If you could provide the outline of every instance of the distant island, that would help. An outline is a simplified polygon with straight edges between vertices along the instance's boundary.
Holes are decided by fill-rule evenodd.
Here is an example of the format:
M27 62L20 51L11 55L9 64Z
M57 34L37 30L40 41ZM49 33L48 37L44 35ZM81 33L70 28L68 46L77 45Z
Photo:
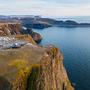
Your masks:
M60 20L61 21L57 20L56 20L48 18L41 18L40 16L28 15L15 15L7 16L7 19L6 17L1 15L0 18L0 23L18 23L25 27L30 28L43 29L49 27L55 26L64 27L90 27L90 23L79 23L75 21L69 20L64 21Z
M41 15L0 15L0 18L5 18L18 17L41 17Z

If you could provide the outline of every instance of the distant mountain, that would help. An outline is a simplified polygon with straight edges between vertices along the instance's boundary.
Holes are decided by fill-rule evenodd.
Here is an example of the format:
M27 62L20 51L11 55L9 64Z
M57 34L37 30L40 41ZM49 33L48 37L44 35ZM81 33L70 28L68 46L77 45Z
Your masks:
M34 17L34 15L8 15L11 17Z
M7 15L9 16L4 15L0 15L0 18L4 18L17 17L41 17L41 15L35 15L37 16L33 15Z
M0 15L0 18L10 18L10 16Z

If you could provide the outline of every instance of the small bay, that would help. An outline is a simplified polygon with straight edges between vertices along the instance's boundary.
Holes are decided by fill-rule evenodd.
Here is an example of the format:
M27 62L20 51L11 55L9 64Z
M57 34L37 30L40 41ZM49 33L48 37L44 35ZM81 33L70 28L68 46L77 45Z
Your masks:
M72 83L76 83L75 90L90 90L90 27L48 27L50 28L40 29L33 29L35 33L36 32L40 34L41 34L42 38L43 38L41 42L37 43L42 45L44 46L48 44L52 44L58 47L59 49L63 54L64 59L63 62L67 72L69 78L71 82Z

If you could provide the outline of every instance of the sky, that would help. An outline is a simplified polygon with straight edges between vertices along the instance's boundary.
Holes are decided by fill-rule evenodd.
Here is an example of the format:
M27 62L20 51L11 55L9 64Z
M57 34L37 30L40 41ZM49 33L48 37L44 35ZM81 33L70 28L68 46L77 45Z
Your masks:
M90 0L0 0L0 15L42 15L44 17L59 17L74 16L90 16Z

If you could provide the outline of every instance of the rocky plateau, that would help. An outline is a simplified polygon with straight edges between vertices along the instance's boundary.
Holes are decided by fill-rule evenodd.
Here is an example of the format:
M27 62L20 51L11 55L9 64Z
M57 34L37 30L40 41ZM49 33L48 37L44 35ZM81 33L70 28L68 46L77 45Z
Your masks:
M12 39L8 39L8 41L2 42L0 48L0 90L74 90L74 88L72 87L67 75L65 68L63 64L63 55L56 46L52 45L43 46L39 45L36 44L32 37L28 34L24 35L16 35L6 36L9 38L14 38ZM19 42L26 42L18 48L12 48L12 45L18 45ZM5 35L4 37L6 37Z

